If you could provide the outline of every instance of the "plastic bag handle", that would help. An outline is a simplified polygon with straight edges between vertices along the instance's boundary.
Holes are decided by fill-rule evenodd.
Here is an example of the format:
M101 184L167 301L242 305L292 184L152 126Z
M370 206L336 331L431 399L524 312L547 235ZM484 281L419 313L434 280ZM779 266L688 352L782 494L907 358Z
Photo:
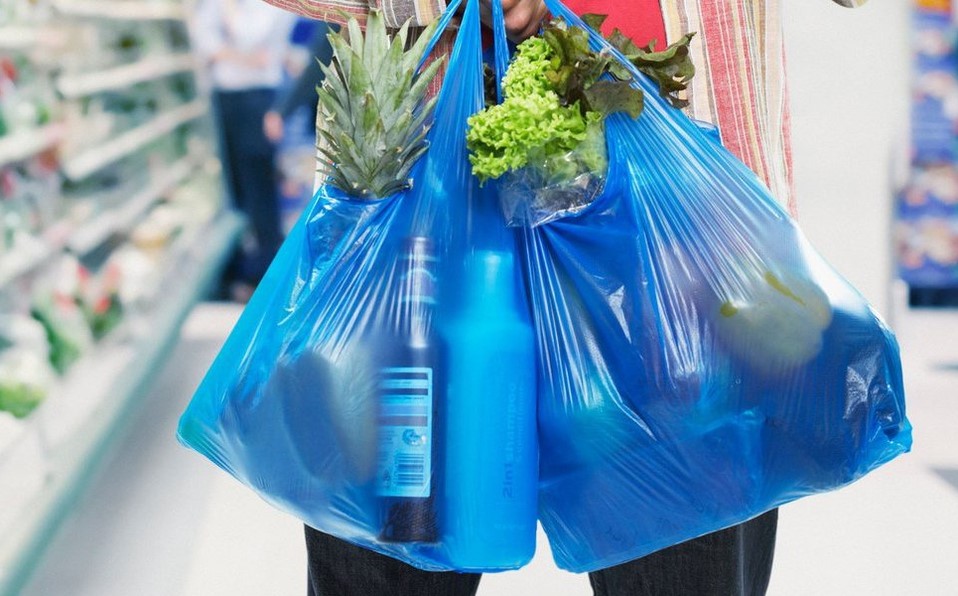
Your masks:
M504 100L503 95L501 82L508 68L510 58L507 40L504 12L502 7L501 0L491 0L492 9L494 42L494 57L496 76L496 83L497 97L500 104Z
M437 28L429 42L427 48L419 65L417 70L421 70L425 64L448 27L452 20L456 15L464 0L453 0L448 4L446 9L441 16L438 22Z

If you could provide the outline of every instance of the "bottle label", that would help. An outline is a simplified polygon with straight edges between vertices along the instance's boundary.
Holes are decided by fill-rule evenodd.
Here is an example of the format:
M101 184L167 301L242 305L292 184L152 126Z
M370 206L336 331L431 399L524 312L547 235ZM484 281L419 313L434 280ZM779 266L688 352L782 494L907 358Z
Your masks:
M433 369L423 367L381 369L379 427L380 436L377 490L379 496L425 498L430 497L433 409Z

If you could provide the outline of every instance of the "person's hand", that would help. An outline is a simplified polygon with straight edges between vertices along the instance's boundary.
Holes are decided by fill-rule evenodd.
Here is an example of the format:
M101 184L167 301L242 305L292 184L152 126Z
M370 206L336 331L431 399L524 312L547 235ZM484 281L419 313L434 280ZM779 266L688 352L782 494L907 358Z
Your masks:
M537 33L542 21L549 15L543 0L500 0L503 8L507 33L513 41L519 42ZM488 24L492 22L491 2L497 0L483 0L481 5L483 21Z
M277 143L282 140L284 133L284 124L281 116L278 112L270 110L264 116L263 128L265 136L273 143Z

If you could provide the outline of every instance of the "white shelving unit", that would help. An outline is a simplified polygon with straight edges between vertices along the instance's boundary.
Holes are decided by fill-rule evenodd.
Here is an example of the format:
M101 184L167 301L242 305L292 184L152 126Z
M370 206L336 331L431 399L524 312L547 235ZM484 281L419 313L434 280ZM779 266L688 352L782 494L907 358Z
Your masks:
M57 253L54 249L41 241L36 240L26 245L22 242L17 244L11 254L5 255L3 261L0 261L0 287L4 286L21 276L43 265L51 259Z
M37 43L41 35L39 28L28 26L2 26L0 29L0 49L17 49L28 48Z
M186 12L181 4L166 0L57 0L54 4L61 13L68 16L87 17L120 20L147 21L152 20L185 20Z
M58 80L57 87L62 95L69 98L80 97L104 91L120 89L138 83L153 80L174 74L191 70L195 67L195 60L191 54L150 57L134 63L96 72L63 76Z
M0 264L0 289L19 277L49 262L65 248L76 254L86 254L107 240L110 236L130 229L164 194L180 185L210 158L204 154L197 157L189 156L182 158L167 170L155 176L150 184L126 201L121 207L93 217L87 222L76 227L69 234L59 234L61 241L36 240L6 256Z
M102 101L98 113L129 117L115 98L135 85L154 85L148 91L159 110L151 119L102 143L81 145L81 151L60 158L59 175L79 191L32 221L30 229L15 232L16 243L0 248L0 308L23 304L35 289L36 274L68 252L96 260L114 248L113 238L127 238L161 200L170 199L167 214L186 209L183 230L162 249L152 245L139 255L156 266L155 273L133 278L144 293L123 306L124 319L61 376L40 406L21 421L0 411L0 596L14 596L25 583L61 521L67 517L102 455L168 355L184 318L215 281L245 223L229 211L215 213L222 197L184 197L187 188L210 189L209 178L220 171L210 153L210 104L201 84L186 84L171 77L196 73L196 60L181 40L187 16L183 0L54 0L50 23L28 23L0 27L0 48L36 61L29 84L48 84L53 91L44 95L66 104L49 110L55 119L61 114L65 121L0 137L0 167L26 180L33 175L27 164L44 151L77 144L83 134L71 129L71 115L87 113L77 103ZM96 30L116 26L115 20L135 22L130 31L149 30L155 40L170 39L166 53L153 52L138 61L96 71L82 71L84 60L45 63L51 52L33 52L39 45L103 43ZM17 199L16 208L32 214L27 206L42 186L36 183ZM132 95L128 103L142 109L142 96ZM95 97L106 92L113 104ZM111 63L98 58L89 63ZM36 229L47 218L48 227Z
M34 130L22 131L6 137L0 137L0 167L15 162L31 157L42 151L53 147L62 140L64 133L63 125L51 124Z
M171 265L169 291L155 311L126 322L117 332L117 339L106 344L96 353L77 365L74 372L64 379L29 421L48 444L48 466L42 486L32 483L14 498L28 504L0 537L0 596L15 596L26 581L57 526L69 513L70 507L94 470L101 455L108 447L128 412L135 407L138 398L160 368L187 314L213 281L213 274L227 257L229 249L242 226L241 218L225 213L213 222ZM23 434L24 440L34 435L29 430Z
M205 161L205 157L196 158L188 156L181 159L160 175L154 176L154 180L146 187L126 201L124 205L94 218L71 234L66 246L75 254L84 254L101 244L112 235L129 229L150 209L163 194L179 185L185 180Z
M87 177L99 170L140 149L151 142L173 131L178 127L202 116L208 112L209 104L206 99L200 99L169 111L138 127L124 133L102 145L89 149L78 155L70 158L62 164L62 170L67 177L76 180Z
M46 30L35 25L0 26L0 50L25 50L40 46L57 45L63 41L63 36L57 31Z

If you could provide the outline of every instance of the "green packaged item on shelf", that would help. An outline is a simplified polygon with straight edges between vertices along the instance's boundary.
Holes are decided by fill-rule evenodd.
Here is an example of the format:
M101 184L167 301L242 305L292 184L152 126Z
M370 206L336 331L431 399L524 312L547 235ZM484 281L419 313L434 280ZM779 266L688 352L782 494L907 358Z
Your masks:
M123 317L123 307L118 294L113 293L99 299L93 304L84 303L82 306L85 317L96 340L101 339L118 326Z
M47 294L34 301L31 311L31 316L43 325L49 344L49 362L59 374L64 374L93 344L93 336L85 318L74 300L58 294Z
M10 384L0 380L0 411L6 411L18 418L24 418L28 415L41 403L45 396L43 392L34 387L24 384Z
M6 411L18 418L25 418L48 396L54 380L55 375L41 353L26 347L13 347L0 352L0 411Z
M64 374L73 363L81 356L83 351L80 344L55 318L47 308L36 306L31 310L32 316L42 324L46 330L50 346L49 361L59 374Z

